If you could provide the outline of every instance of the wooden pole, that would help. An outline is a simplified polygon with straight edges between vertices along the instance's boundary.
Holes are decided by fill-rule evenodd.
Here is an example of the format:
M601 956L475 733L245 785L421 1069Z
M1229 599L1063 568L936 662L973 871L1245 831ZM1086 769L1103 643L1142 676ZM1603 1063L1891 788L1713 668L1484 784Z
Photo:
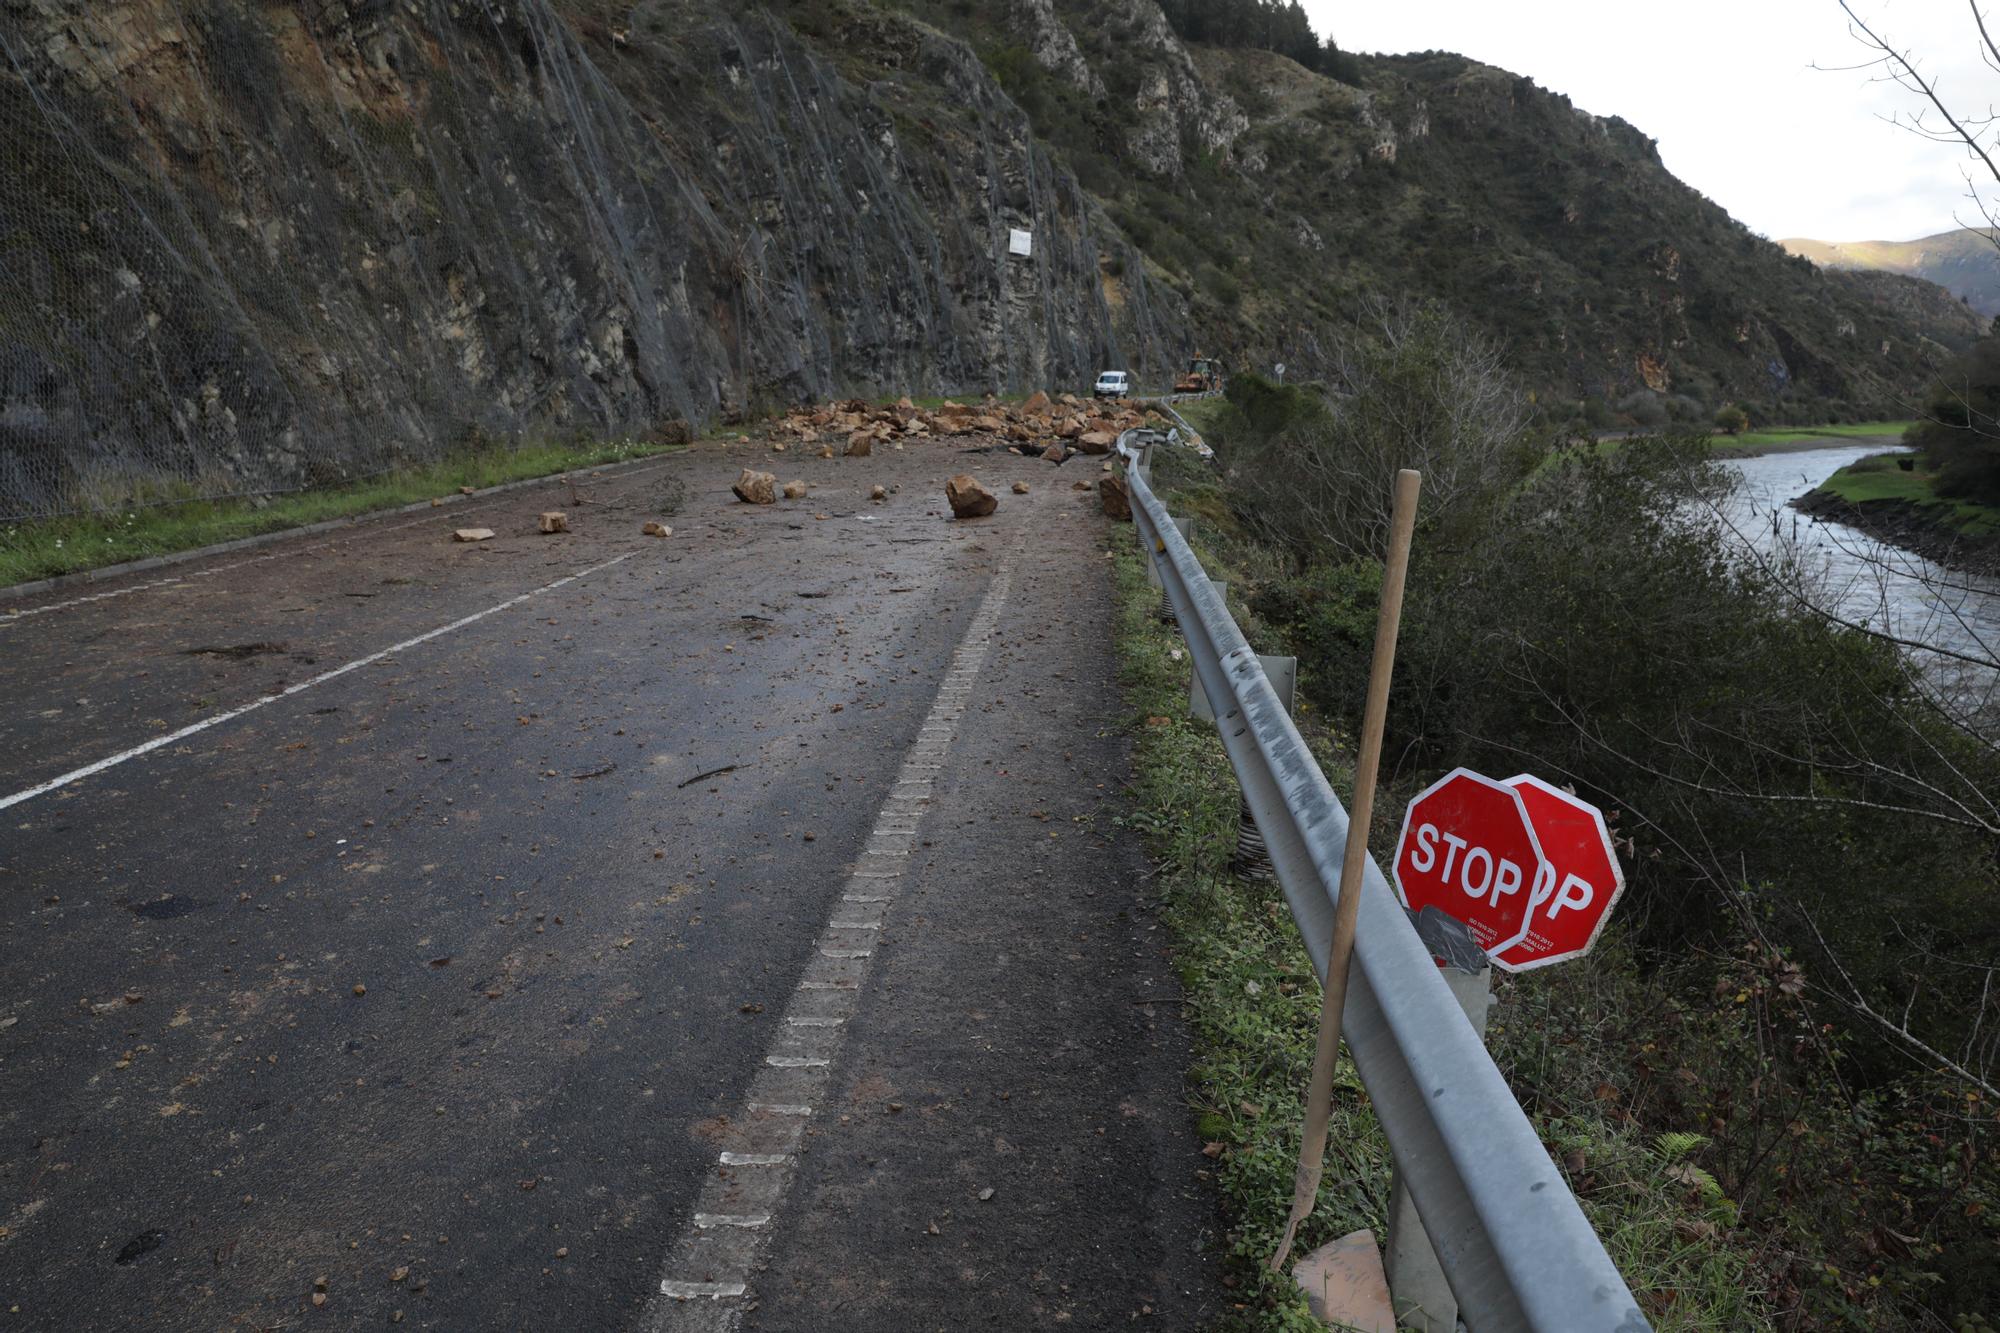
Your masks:
M1282 1240L1269 1265L1272 1272L1282 1272L1298 1228L1312 1210L1323 1171L1332 1089L1367 846L1421 476L1406 468L1397 473L1388 550L1342 869L1333 936L1329 952L1315 1056L1309 1087L1300 1159L1296 1169L1294 1198Z

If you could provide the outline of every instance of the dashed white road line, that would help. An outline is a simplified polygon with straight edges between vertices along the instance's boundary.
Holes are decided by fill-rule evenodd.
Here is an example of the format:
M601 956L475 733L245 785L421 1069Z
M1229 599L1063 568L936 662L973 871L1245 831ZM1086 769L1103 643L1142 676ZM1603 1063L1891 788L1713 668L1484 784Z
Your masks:
M8 808L107 770L340 677L427 642L466 627L495 614L631 559L636 552L628 552L352 661L234 709L213 716L0 799L0 809Z
M893 829L876 825L820 935L784 1016L784 1021L747 1092L742 1115L729 1119L730 1145L704 1180L692 1214L667 1257L664 1274L640 1324L647 1333L734 1333L753 1298L749 1284L772 1244L772 1220L789 1194L807 1124L830 1090L833 1064L843 1048L847 1021L859 1009L859 993L870 977L875 949L855 947L854 933L878 936L918 841L914 812L902 810ZM925 802L967 704L971 683L983 666L1012 578L1006 566L997 573L953 655L951 668L885 802Z

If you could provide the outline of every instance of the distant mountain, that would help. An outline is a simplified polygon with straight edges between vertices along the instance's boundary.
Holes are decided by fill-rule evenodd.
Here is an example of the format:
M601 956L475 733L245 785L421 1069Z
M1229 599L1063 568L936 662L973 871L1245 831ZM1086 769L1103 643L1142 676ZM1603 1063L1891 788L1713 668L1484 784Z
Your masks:
M2000 312L2000 246L1991 230L1961 228L1909 241L1828 242L1807 238L1785 238L1778 243L1790 253L1806 257L1825 268L1886 271L1930 280L1965 299L1978 314L1989 319Z

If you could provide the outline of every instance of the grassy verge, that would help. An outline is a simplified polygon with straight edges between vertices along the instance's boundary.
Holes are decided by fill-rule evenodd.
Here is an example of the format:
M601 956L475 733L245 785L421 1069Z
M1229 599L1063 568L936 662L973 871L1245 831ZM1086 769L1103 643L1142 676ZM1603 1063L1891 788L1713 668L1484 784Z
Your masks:
M1934 489L1936 474L1926 467L1921 457L1913 458L1911 470L1903 470L1897 460L1909 455L1880 454L1868 456L1839 470L1818 488L1819 493L1835 496L1856 505L1895 503L1913 507L1936 525L1962 534L1985 536L2000 533L2000 508L1939 496Z
M1189 1090L1227 1213L1226 1274L1238 1297L1225 1328L1260 1331L1317 1329L1295 1287L1265 1272L1288 1209L1319 1002L1319 985L1277 886L1239 881L1226 870L1236 832L1238 789L1214 728L1185 716L1189 664L1177 633L1153 619L1158 600L1135 544L1123 531L1115 549L1119 599L1117 643L1130 727L1135 735L1133 825L1145 833L1162 868L1159 882L1195 1044ZM1630 1052L1591 1028L1606 1008L1643 1015L1657 1004L1615 939L1584 961L1500 982L1490 1047L1649 1318L1661 1330L1759 1329L1772 1324L1743 1246L1730 1233L1735 1210L1704 1166L1706 1141L1697 1134L1646 1134L1611 1097L1631 1079ZM1344 1057L1337 1081L1332 1146L1316 1211L1299 1238L1297 1254L1361 1226L1382 1232L1392 1168L1387 1145L1351 1064ZM1242 606L1257 581L1276 573L1274 558L1235 526L1227 493L1177 455L1165 455L1155 481L1174 513L1195 516L1196 548L1210 574L1230 582L1232 609L1254 643L1278 652L1292 647ZM1338 793L1352 782L1338 736L1302 706L1300 726ZM1386 793L1377 810L1375 846L1393 837L1405 791Z
M0 587L129 561L418 502L469 487L476 489L673 451L665 447L626 441L581 445L532 445L510 450L484 450L349 485L260 500L240 499L201 501L20 523L0 529Z
M1177 635L1152 618L1159 594L1149 586L1135 542L1118 546L1118 647L1130 725L1135 729L1135 808L1127 822L1145 832L1161 865L1160 887L1187 1001L1183 1010L1197 1043L1189 1082L1198 1125L1228 1212L1226 1281L1237 1295L1227 1328L1268 1330L1316 1330L1299 1289L1263 1268L1283 1231L1301 1128L1302 1098L1313 1056L1319 989L1301 940L1275 884L1240 882L1225 867L1234 845L1239 797L1214 727L1187 718L1188 663ZM1359 1227L1382 1227L1388 1188L1388 1149L1349 1064L1337 1079L1331 1154L1317 1209L1299 1238L1298 1253Z

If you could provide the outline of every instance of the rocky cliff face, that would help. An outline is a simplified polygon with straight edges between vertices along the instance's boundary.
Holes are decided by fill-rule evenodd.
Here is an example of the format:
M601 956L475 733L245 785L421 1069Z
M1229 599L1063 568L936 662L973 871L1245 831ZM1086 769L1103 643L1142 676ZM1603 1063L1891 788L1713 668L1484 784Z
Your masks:
M812 43L762 6L679 3L603 6L583 0L303 0L292 5L158 0L11 0L0 8L0 234L0 513L33 513L174 494L284 490L371 472L475 440L569 429L622 434L850 389L951 390L1079 384L1104 364L1149 365L1169 358L1159 300L1129 248L962 44L902 17L868 11L833 43ZM1011 231L1031 233L1031 255L1009 255Z

